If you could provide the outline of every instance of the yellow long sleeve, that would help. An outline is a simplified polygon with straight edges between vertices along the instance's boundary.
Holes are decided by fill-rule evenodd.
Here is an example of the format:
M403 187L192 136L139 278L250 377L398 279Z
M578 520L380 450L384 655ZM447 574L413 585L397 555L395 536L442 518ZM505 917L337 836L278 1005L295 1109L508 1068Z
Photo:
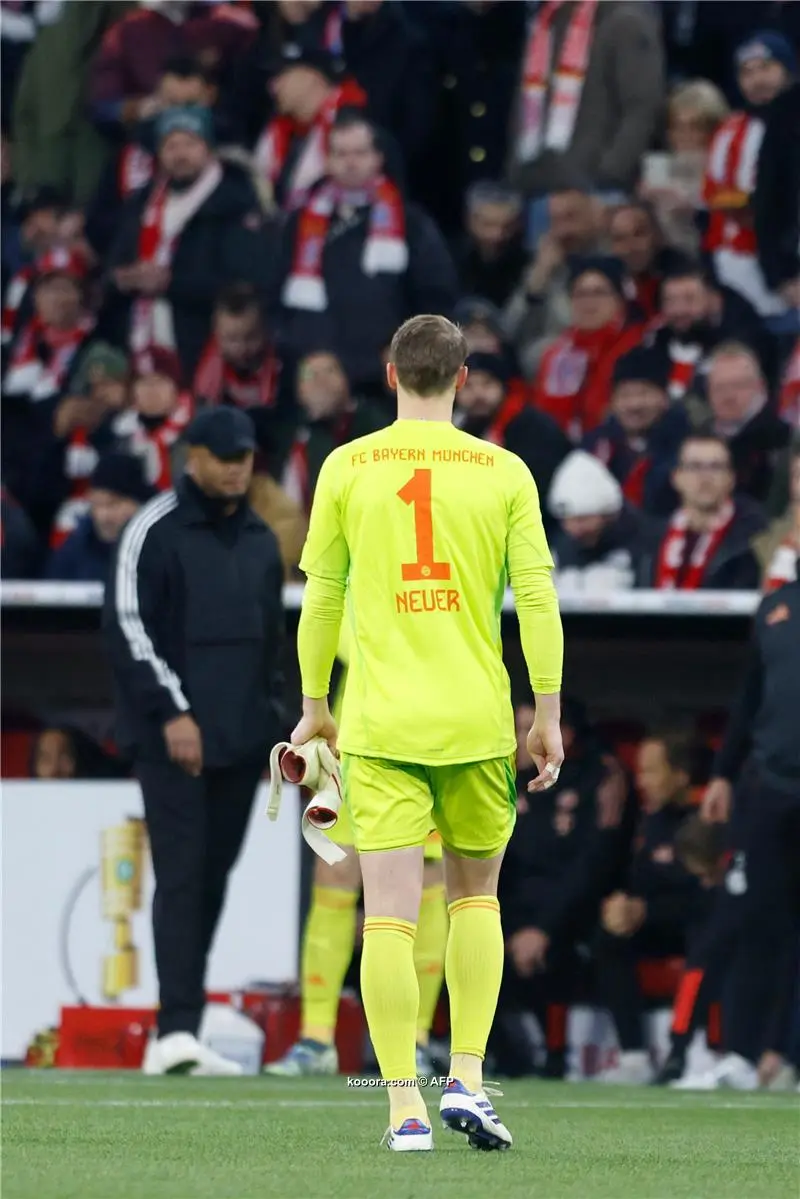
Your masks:
M326 698L329 692L331 672L338 648L346 585L344 581L309 574L304 591L301 615L299 623L297 645L303 695L312 699Z

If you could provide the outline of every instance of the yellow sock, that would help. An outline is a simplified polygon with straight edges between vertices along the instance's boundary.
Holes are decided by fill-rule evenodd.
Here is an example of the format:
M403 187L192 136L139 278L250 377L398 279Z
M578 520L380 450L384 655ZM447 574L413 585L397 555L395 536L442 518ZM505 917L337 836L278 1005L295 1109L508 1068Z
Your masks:
M423 890L414 949L414 960L419 990L419 1006L416 1039L419 1045L427 1045L441 988L444 971L444 962L448 931L448 919L444 885L440 883Z
M406 1118L415 1117L427 1120L427 1113L423 1099L416 1085L415 1037L419 998L419 993L414 963L415 924L404 920L386 917L366 917L364 924L364 940L361 965L361 992L370 1033L382 1076L386 1080L408 1080L412 1086L388 1086L392 1125L398 1128Z
M449 904L450 923L445 962L445 972L450 1002L451 1028L451 1076L458 1078L472 1091L482 1088L482 1063L499 993L504 959L504 950L499 903L493 895L466 897Z
M301 968L301 986L302 1002L301 1037L327 1044L333 1044L341 989L353 953L355 936L357 892L315 885L312 889L312 902L304 933Z

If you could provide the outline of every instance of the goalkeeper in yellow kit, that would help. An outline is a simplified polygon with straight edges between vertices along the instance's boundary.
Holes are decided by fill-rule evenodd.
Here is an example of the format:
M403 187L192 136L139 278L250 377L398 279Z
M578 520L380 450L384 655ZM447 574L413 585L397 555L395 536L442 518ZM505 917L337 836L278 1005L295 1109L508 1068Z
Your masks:
M514 590L523 650L536 700L536 717L527 742L540 771L530 790L552 786L563 760L559 719L563 637L535 484L521 459L455 429L451 422L455 393L466 381L466 341L458 328L441 316L418 316L406 322L394 336L386 375L398 398L398 419L391 427L339 448L327 459L319 476L301 567L308 576L297 639L303 689L303 715L291 738L298 745L320 735L335 746L338 732L326 702L342 619L350 630L351 658L338 739L346 803L360 860L366 909L360 986L369 1028L390 1101L389 1148L400 1151L432 1148L431 1125L422 1093L416 1085L415 1040L419 995L414 963L414 942L423 882L423 846L433 821L442 836L450 924L444 965L451 1010L451 1076L439 1103L442 1120L482 1149L506 1148L512 1140L483 1090L482 1063L500 986L504 951L497 892L498 873L515 818L514 756L515 734L509 682L502 658L500 615L507 578Z

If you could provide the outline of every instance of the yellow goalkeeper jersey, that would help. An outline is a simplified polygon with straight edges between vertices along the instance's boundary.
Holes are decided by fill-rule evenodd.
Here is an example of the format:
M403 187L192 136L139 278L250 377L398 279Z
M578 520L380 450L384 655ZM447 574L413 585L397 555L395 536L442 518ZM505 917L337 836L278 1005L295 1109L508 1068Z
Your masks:
M348 670L338 747L349 754L429 765L478 761L508 755L516 749L509 680L502 658L500 615L507 579L514 589L523 646L534 691L552 693L560 690L563 642L552 573L553 565L543 530L537 491L527 467L513 454L472 437L445 422L401 421L338 449L326 460L319 477L301 567L308 577L297 641L304 694L316 699L328 694L332 664L343 633Z

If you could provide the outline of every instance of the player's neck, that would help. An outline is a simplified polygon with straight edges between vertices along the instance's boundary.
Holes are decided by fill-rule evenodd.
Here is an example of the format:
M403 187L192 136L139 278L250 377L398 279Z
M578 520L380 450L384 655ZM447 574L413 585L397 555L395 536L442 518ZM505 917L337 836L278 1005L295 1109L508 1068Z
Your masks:
M397 420L402 421L408 420L447 423L452 423L454 401L454 393L447 393L440 396L420 397L397 390Z

